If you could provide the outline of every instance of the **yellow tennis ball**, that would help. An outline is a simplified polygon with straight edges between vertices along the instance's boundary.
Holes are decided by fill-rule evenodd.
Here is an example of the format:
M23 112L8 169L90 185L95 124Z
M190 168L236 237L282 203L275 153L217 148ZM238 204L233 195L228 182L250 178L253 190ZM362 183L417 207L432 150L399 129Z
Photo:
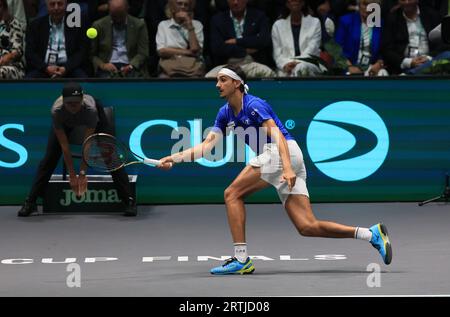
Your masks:
M89 28L86 33L88 37L88 38L93 39L95 39L97 36L97 30L94 28Z

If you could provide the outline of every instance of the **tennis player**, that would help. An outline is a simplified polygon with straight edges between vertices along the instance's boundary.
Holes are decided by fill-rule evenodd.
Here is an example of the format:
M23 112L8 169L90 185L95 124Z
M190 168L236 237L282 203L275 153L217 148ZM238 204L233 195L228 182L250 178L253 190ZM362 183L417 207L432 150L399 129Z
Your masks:
M257 134L257 140L263 140L263 148L260 143L257 148L245 138L246 143L258 154L242 171L225 191L224 196L229 224L234 244L234 257L226 261L224 265L212 269L211 274L245 274L252 273L255 269L251 259L248 255L245 232L246 213L244 203L244 198L249 195L271 185L275 187L282 202L291 220L301 235L312 237L343 238L354 238L368 241L379 251L385 264L390 264L392 257L392 252L387 230L385 225L379 223L369 228L348 226L340 224L316 219L311 208L306 182L306 172L302 152L294 138L287 131L268 103L261 99L247 93L248 88L245 75L240 68L233 66L227 66L219 71L216 85L222 98L226 99L227 103L219 110L213 129L202 143L184 151L169 156L162 159L162 163L176 163L187 161L191 162L210 153L215 144L232 128L241 127L245 129L253 127ZM261 133L266 133L267 137L261 137ZM168 169L166 164L161 168Z

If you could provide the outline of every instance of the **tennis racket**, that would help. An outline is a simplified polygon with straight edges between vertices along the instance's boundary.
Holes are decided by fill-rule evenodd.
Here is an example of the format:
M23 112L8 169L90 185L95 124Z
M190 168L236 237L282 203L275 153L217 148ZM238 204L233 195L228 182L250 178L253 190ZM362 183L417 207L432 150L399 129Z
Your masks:
M155 166L162 165L159 160L144 158L141 157L132 152L128 147L111 135L104 133L98 133L91 135L83 142L82 149L82 154L84 162L90 167L105 172L112 172L133 164L145 164Z

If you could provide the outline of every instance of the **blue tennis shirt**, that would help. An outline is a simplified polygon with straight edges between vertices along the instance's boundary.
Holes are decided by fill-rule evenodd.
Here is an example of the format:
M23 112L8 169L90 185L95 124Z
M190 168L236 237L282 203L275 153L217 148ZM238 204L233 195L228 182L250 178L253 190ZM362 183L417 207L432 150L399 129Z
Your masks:
M227 129L237 131L236 128L240 127L247 132L255 131L257 133L251 133L252 136L256 136L256 140L250 141L251 137L249 133L235 133L239 136L242 137L246 144L250 146L252 150L258 154L260 154L265 143L272 143L270 137L264 138L264 136L261 137L262 144L259 144L262 123L272 118L286 140L294 140L267 102L255 96L247 94L244 94L243 101L243 107L236 117L228 102L220 108L216 118L213 130L220 130L225 136L228 132Z

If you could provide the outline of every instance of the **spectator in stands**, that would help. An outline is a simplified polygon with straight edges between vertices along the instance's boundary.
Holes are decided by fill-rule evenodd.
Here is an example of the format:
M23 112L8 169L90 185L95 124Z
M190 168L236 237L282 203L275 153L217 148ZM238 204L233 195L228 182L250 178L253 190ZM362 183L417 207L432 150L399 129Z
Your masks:
M157 51L160 58L159 66L160 68L160 77L200 77L204 76L204 65L202 56L202 52L204 39L203 30L203 26L201 22L193 19L194 0L169 0L168 5L169 11L168 13L170 18L159 23L156 38Z
M382 54L388 70L390 74L409 73L416 73L416 68L432 60L432 56L436 56L439 52L439 44L428 42L428 33L439 24L441 19L437 12L425 6L419 8L418 0L399 0L400 8L390 14L383 29L382 41Z
M86 24L89 26L96 16L97 4L98 0L67 0L68 4L72 3L76 3L80 6L81 12L82 17ZM48 14L47 6L46 4L47 0L23 0L29 2L37 2L37 4L33 3L33 6L37 6L37 12L35 16L40 17L44 16ZM30 6L30 3L26 4Z
M21 0L7 0L10 14L21 24L24 30L26 29L27 22L23 1Z
M109 15L94 22L93 26L98 32L97 37L92 40L92 50L91 48L92 61L97 77L103 78L120 77L132 78L133 77L144 77L148 75L147 62L149 57L148 52L148 36L145 22L128 14L128 5L126 0L109 0Z
M33 18L42 17L48 15L47 4L47 0L23 0L27 17L27 21ZM92 22L96 12L97 4L98 0L67 0L67 4L74 3L79 3L83 19L87 20L86 21L87 26ZM13 0L11 1L17 1Z
M167 9L168 0L150 0L152 1L147 1L145 11L145 18L148 30L149 38L151 39L149 50L150 56L149 69L151 74L156 74L159 62L159 58L156 47L156 43L153 39L155 39L159 23L167 19L168 7ZM210 19L210 8L211 0L196 0L194 6L194 19L200 21L203 26L203 32L205 40L204 43L204 53L208 48L206 47L207 43L207 38Z
M8 8L8 4L6 0L0 0L0 79L19 79L24 77L25 71L23 61L23 41L24 33L20 22L13 17L9 12Z
M272 30L273 54L278 70L278 75L284 77L311 76L318 75L327 69L321 68L320 64L316 64L301 59L316 57L320 57L321 33L320 20L308 14L308 8L305 4L305 0L287 0L286 6L288 10L282 19L277 20L274 24Z
M230 64L239 65L245 73L247 77L271 77L275 76L275 72L270 68L261 62L268 62L269 58L265 51L271 46L270 35L270 30L268 20L264 13L256 9L251 8L247 8L247 0L228 0L229 11L220 12L212 17L211 24L210 44L212 57L214 64ZM219 65L206 74L206 77L216 77L218 72L224 65Z
M86 28L83 19L81 27L68 27L65 17L67 4L67 0L46 0L49 15L37 18L28 24L26 39L26 58L28 69L26 78L58 78L62 77L81 78L89 77L86 72L87 48L87 38L85 32Z
M143 17L144 13L144 9L146 0L128 0L129 9L127 13L135 17ZM108 0L98 0L97 2L96 15L96 19L99 19L104 17L108 15L109 13L109 9Z
M384 63L380 55L381 39L381 26L368 26L367 19L370 13L367 9L368 5L374 3L380 5L381 0L359 0L359 12L352 13L345 15L340 18L339 26L336 32L336 42L342 47L344 56L347 58L347 63L348 67L347 72L348 75L383 76L387 76L388 72L384 68Z

